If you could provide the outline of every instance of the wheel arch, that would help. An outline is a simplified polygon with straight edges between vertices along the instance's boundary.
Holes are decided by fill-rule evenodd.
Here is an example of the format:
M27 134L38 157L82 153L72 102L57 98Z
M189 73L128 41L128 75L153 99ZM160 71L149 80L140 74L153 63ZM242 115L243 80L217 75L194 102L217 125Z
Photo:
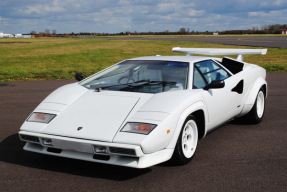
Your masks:
M206 118L207 113L206 112L207 110L202 101L198 101L187 108L182 112L178 121L176 128L176 130L167 148L172 148L174 149L182 128L186 119L187 119L192 115L196 118L198 126L198 129L199 139L203 138L206 134L206 122L207 116Z
M206 133L205 126L206 123L205 122L204 112L201 108L200 110L198 110L190 114L191 115L192 115L196 118L198 126L198 139L200 139L204 137Z
M267 84L267 83L263 77L259 77L255 82L252 87L250 92L249 93L244 105L243 109L239 116L242 116L248 113L252 108L254 104L258 93L261 88L263 89L263 92L266 99L268 91Z
M267 84L263 84L265 85L262 85L263 91L265 98L267 97Z

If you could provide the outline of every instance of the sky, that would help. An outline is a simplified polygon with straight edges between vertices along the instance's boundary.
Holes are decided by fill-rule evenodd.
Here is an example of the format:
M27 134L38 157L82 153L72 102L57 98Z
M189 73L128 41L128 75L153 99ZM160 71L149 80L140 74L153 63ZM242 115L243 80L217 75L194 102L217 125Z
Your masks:
M190 31L213 31L236 30L245 30L270 24L287 24L287 0L171 0L86 0L0 0L0 32L16 34L17 33L43 32L48 28L51 32L55 29L57 33L75 33L84 32L105 33L136 32L160 32L164 31L177 32L183 27Z

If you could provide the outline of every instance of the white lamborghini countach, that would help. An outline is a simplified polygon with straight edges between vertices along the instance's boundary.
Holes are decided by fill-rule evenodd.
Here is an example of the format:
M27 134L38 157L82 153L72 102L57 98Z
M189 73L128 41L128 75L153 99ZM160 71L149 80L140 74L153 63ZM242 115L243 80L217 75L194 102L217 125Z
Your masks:
M26 142L24 150L50 155L89 161L138 168L146 168L170 160L176 164L186 164L192 159L197 147L198 140L204 137L210 131L235 118L241 117L245 121L252 123L259 123L264 116L265 100L267 96L266 70L256 65L243 62L244 55L253 54L266 54L267 49L216 49L194 48L176 48L172 51L186 53L186 56L157 56L143 57L125 60L87 78L83 79L81 74L77 72L76 77L80 82L74 83L58 88L39 104L23 124L19 133L20 139ZM196 56L192 54L209 55L238 55L237 59Z

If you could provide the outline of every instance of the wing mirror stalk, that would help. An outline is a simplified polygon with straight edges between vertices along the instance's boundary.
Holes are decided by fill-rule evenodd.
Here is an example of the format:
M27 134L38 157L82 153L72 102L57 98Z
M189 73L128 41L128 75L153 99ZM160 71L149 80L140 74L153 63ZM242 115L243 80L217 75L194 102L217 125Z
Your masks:
M78 81L80 81L84 79L83 75L81 74L83 73L77 72L75 74L75 79Z
M206 90L213 89L217 89L224 88L225 84L224 80L215 80L211 82L211 83L207 85L202 89Z

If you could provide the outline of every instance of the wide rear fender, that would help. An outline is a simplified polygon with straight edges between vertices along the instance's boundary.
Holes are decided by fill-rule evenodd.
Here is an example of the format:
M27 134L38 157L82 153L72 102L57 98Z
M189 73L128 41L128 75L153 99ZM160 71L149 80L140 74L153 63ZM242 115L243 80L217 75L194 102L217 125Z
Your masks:
M252 87L251 90L248 95L242 111L239 116L242 116L248 113L252 108L254 104L258 93L262 86L264 87L265 91L265 97L267 97L267 83L263 77L258 77Z

